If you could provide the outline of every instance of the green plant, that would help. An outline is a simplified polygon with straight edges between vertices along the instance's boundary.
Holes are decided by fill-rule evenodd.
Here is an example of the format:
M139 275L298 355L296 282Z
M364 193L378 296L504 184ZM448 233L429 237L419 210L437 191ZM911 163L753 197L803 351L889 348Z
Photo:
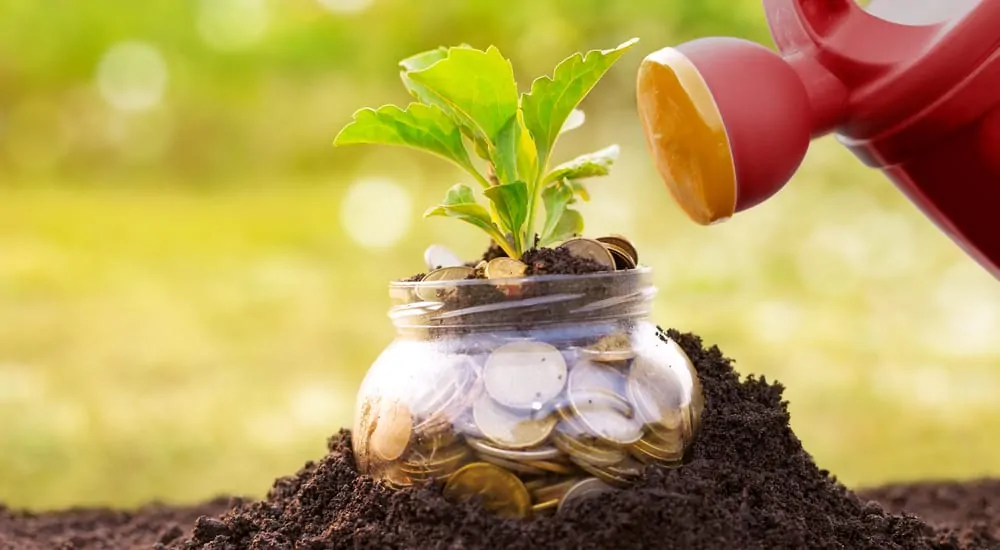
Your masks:
M356 111L354 118L335 138L334 145L381 144L404 146L424 150L450 161L469 173L482 187L490 209L478 204L471 187L461 183L450 187L442 203L427 210L423 216L446 216L461 219L482 229L514 259L537 242L543 246L582 233L584 219L572 206L577 199L589 200L582 179L607 175L619 152L617 144L548 169L551 155L559 134L582 124L583 113L576 108L610 68L638 39L633 39L613 49L577 53L559 63L551 77L543 76L534 81L529 92L519 95L510 61L493 45L483 51L467 46L434 49L401 61L401 80L416 101L404 109L392 105ZM536 232L535 215L542 202L546 216L540 232ZM474 163L475 156L485 161L485 175Z

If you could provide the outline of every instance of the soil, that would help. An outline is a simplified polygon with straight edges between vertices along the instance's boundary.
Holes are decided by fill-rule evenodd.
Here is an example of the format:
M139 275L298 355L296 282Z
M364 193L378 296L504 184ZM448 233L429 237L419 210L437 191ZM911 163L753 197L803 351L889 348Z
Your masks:
M0 549L106 549L155 548L160 550L313 549L365 548L406 549L650 548L665 549L1000 549L1000 481L903 485L852 492L815 464L791 429L782 385L757 377L741 378L717 347L705 348L699 337L671 330L666 334L678 342L695 363L706 397L702 428L682 468L650 467L638 486L584 502L559 515L524 522L500 519L471 504L455 505L442 498L440 486L428 485L393 492L356 471L347 430L328 440L329 453L319 461L307 463L297 474L276 480L264 501L218 499L195 508L174 508L153 505L133 512L79 510L33 515L0 509ZM574 269L551 253L538 251L539 269Z
M317 462L309 462L297 474L277 480L266 499L258 502L217 500L197 508L181 509L154 506L130 513L80 510L37 515L0 512L0 548L13 550L51 548L100 549L150 548L183 550L366 548L498 548L821 549L1000 549L1000 481L903 485L869 490L856 495L818 468L789 427L789 416L781 385L752 376L742 380L717 347L704 348L697 336L669 331L696 363L707 400L702 430L687 463L677 470L651 466L639 486L581 504L560 516L525 522L498 519L472 505L453 506L434 485L393 492L357 473L350 450L350 433L344 430L329 440L329 454ZM922 519L898 511L916 512Z

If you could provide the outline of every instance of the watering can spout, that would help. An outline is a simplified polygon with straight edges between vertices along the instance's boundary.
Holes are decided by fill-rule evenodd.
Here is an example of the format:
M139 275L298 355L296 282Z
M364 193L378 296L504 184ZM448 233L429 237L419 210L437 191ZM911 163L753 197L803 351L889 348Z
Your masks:
M719 37L703 38L654 52L644 59L637 74L638 109L651 155L673 198L693 221L707 225L723 221L774 196L797 171L813 138L832 133L864 163L880 169L891 181L960 246L1000 277L1000 224L984 220L1000 209L1000 80L1000 0L873 0L865 10L853 0L762 0L777 52L747 40ZM962 155L941 153L956 143L963 143Z

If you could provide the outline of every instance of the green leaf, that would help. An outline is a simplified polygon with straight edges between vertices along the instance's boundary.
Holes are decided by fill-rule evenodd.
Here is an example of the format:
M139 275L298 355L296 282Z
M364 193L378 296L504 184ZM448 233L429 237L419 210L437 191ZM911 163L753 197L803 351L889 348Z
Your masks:
M535 139L540 166L546 166L551 152L559 133L570 114L618 59L639 40L633 39L609 50L593 50L584 55L577 53L557 65L552 77L541 77L533 82L530 93L523 95L522 104L526 125Z
M399 64L405 72L422 70L447 57L448 48L444 47L439 47L435 49L419 53L402 60Z
M612 166L619 156L621 150L617 144L589 154L582 155L555 168L543 179L545 183L567 179L574 180L608 175Z
M493 223L487 210L476 202L472 190L464 184L456 184L449 189L443 202L437 206L430 208L424 213L424 217L441 216L456 218L472 224L484 230L495 240L499 243L505 241L502 231Z
M500 131L516 113L518 108L518 95L512 67L496 47L490 46L485 52L467 47L450 48L446 57L423 69L406 73L407 77L419 84L438 101L446 103L450 108L488 140L495 142Z
M554 230L548 240L541 243L542 246L561 241L581 235L584 229L584 223L582 215L578 211L567 208L559 220Z
M572 188L575 195L580 197L584 202L589 202L590 196L584 184L582 182L571 180L568 183L571 188Z
M438 107L458 125L465 129L465 120L457 113L452 110L448 103L440 99L424 86L409 77L410 72L425 69L447 57L448 49L444 47L420 53L403 60L399 64L402 69L400 76L404 85L411 95L420 102L424 104Z
M544 189L542 193L542 198L546 213L545 222L541 235L542 242L548 240L555 231L565 212L568 205L572 201L574 193L570 187L562 182L559 182Z
M490 187L483 192L492 202L501 223L502 228L513 235L515 248L519 251L521 250L523 227L527 218L529 197L527 185L522 181Z
M465 148L459 128L439 108L413 103L405 111L394 105L383 106L377 110L363 109L356 112L353 121L343 128L334 141L335 146L355 144L379 144L405 146L430 152L451 161L470 172L478 174L472 164Z
M507 183L519 180L527 182L536 180L537 174L537 157L534 142L519 113L517 116L511 118L501 131L498 137L492 160L501 182Z

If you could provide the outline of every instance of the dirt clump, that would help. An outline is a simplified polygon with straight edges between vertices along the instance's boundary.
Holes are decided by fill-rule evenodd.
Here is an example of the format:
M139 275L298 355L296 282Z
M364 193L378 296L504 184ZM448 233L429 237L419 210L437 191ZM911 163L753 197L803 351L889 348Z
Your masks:
M343 431L329 441L330 454L318 462L310 463L295 475L277 481L266 500L241 505L217 517L199 519L189 540L172 544L171 548L219 550L281 548L528 548L795 549L919 549L1000 548L1000 541L986 524L961 527L950 523L938 529L912 515L896 515L858 497L815 464L789 426L787 403L782 400L782 386L754 376L741 381L730 361L715 347L705 349L697 336L670 331L697 366L707 399L702 431L686 464L678 470L652 466L638 486L586 502L556 517L522 522L499 519L473 505L454 506L443 498L438 486L426 486L393 492L357 473L350 450L350 433Z

